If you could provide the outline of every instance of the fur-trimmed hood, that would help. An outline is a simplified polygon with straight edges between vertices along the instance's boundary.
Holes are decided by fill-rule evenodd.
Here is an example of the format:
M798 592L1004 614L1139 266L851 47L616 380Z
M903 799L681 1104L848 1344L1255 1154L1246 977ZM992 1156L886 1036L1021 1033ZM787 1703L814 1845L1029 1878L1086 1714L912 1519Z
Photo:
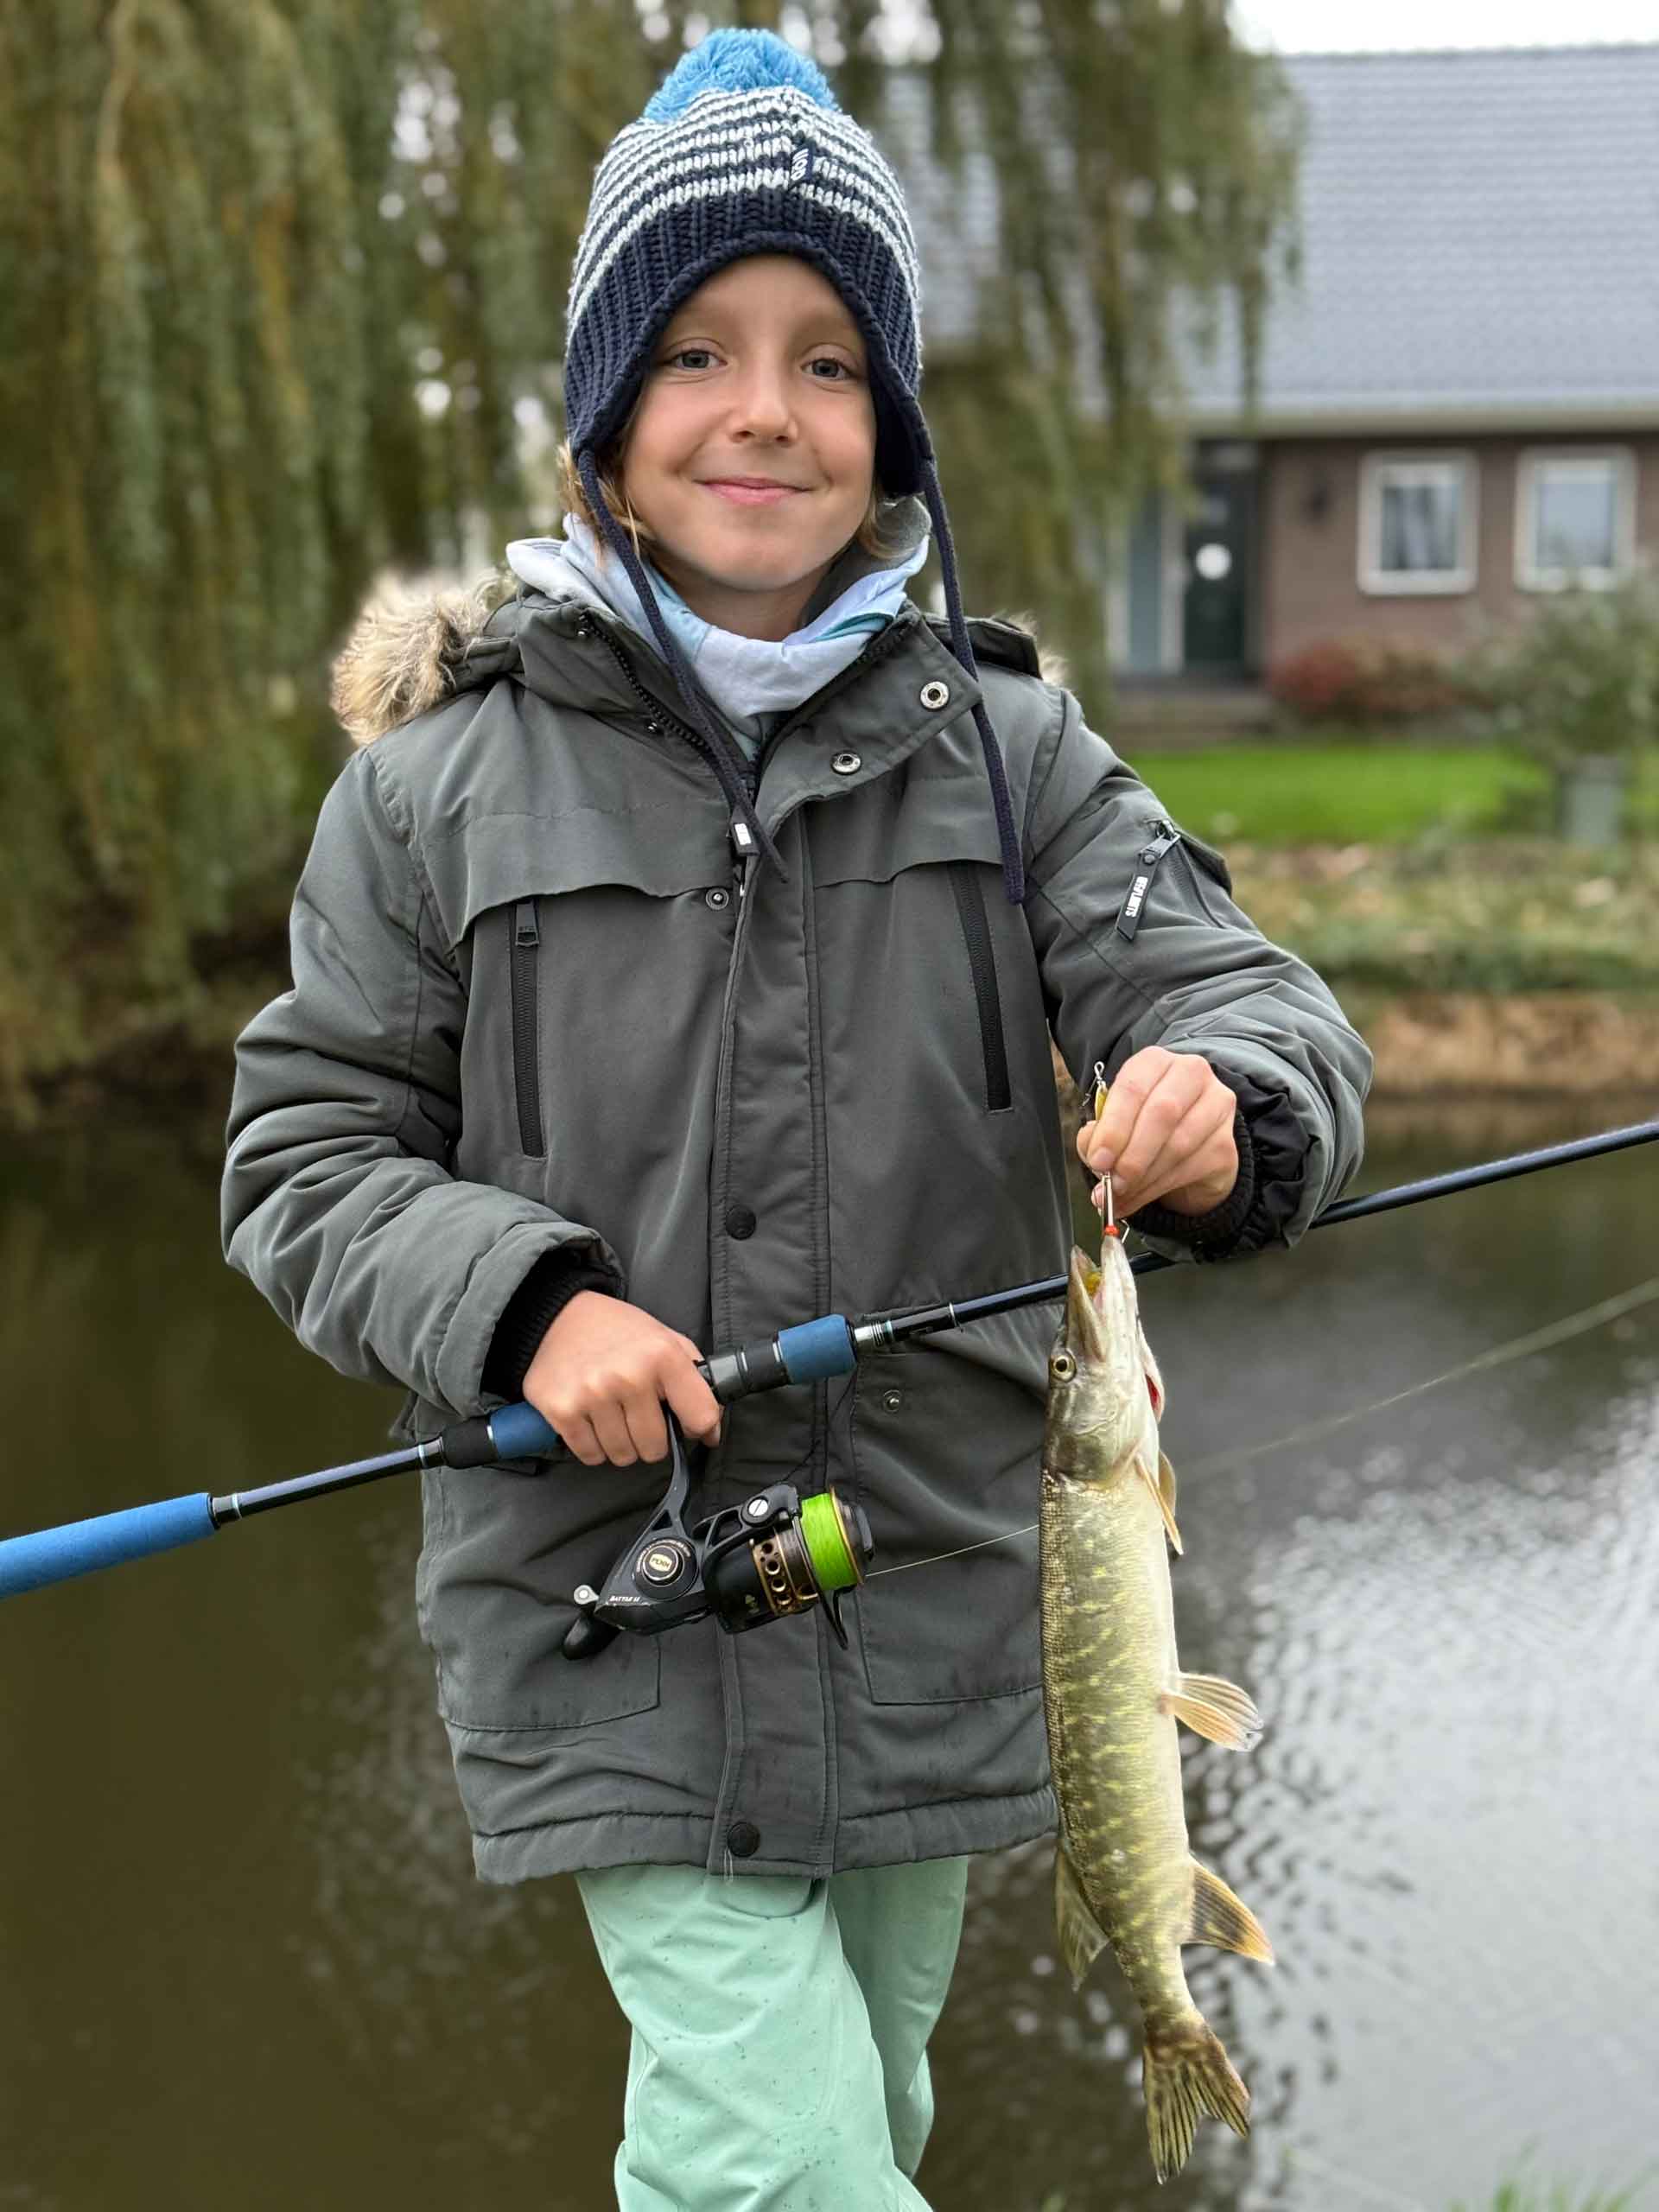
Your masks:
M487 571L470 582L439 572L409 580L385 579L365 602L332 668L331 705L341 726L354 744L361 747L435 707L473 681L488 681L499 672L499 654L479 655L478 642L493 630L491 618L512 601L518 582L507 569ZM1046 682L1063 685L1067 680L1066 664L1061 655L1036 643L1034 617L1020 612L993 619L1031 642L1025 660ZM976 651L987 644L987 625L976 620L969 624ZM655 648L641 640L641 650L655 657Z
M354 744L362 746L431 709L460 688L457 678L471 644L485 629L491 615L512 594L515 581L505 569L488 572L470 585L436 574L405 582L385 580L362 607L344 647L333 663L330 703L341 726Z

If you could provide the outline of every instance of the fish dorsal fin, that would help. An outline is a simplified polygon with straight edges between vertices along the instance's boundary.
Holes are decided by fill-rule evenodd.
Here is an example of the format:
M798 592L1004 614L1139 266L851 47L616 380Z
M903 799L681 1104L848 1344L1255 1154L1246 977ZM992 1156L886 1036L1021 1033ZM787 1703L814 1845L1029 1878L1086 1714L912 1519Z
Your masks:
M1160 1696L1160 1708L1210 1741L1234 1749L1243 1749L1262 1729L1262 1719L1250 1698L1243 1689L1222 1678L1184 1673L1178 1675L1175 1688Z
M1092 1963L1107 1941L1084 1895L1072 1860L1062 1842L1057 1846L1055 1873L1055 1918L1061 1951L1072 1978L1074 1990L1079 1988Z
M1191 1861L1193 1881L1191 1915L1184 1942L1209 1944L1271 1964L1275 1961L1269 1941L1256 1919L1220 1878L1195 1860Z
M1178 1554L1182 1553L1183 1547L1175 1517L1175 1479L1167 1459L1160 1452L1157 1473L1154 1472L1145 1458L1137 1453L1135 1465L1158 1503L1171 1546Z

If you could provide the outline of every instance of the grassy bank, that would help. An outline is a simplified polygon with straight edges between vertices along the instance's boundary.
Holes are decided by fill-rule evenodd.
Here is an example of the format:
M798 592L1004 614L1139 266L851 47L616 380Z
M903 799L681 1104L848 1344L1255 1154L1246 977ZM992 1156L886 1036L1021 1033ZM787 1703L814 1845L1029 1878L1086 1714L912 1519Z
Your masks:
M1543 835L1549 828L1553 785L1547 772L1519 751L1465 743L1303 734L1257 743L1234 742L1160 753L1149 741L1142 752L1126 736L1125 754L1179 822L1213 842L1287 846L1332 842L1407 843L1428 836ZM1659 830L1659 766L1649 763L1637 788L1631 814L1639 830Z
M1240 901L1267 935L1300 952L1336 988L1376 996L1425 991L1488 994L1594 991L1642 996L1659 989L1659 856L1643 850L1585 851L1542 838L1496 837L1472 841L1427 835L1409 844L1364 841L1286 849L1235 842L1228 849Z

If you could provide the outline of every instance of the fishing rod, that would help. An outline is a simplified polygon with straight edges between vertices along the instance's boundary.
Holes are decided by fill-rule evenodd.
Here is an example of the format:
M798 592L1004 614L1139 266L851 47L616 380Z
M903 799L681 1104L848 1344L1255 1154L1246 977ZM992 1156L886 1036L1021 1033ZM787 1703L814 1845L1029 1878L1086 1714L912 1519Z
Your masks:
M669 1415L674 1475L668 1497L598 1593L585 1586L575 1594L583 1610L566 1648L588 1620L601 1642L607 1624L650 1631L713 1611L733 1629L786 1614L859 1580L872 1548L859 1510L831 1491L804 1498L783 1483L690 1530L679 1515L690 1477ZM534 1407L523 1401L460 1422L406 1448L219 1497L203 1491L0 1540L0 1599L198 1540L264 1511L416 1470L471 1468L547 1455L560 1446L557 1433ZM851 1373L864 1354L1065 1295L1068 1276L1059 1274L970 1297L854 1319L830 1313L780 1331L770 1338L713 1352L696 1367L722 1405L760 1391ZM1418 1180L1332 1205L1313 1217L1310 1230L1338 1224L1659 1139L1659 1118ZM1176 1263L1148 1251L1131 1261L1135 1273L1149 1273ZM630 1564L638 1591L621 1589L618 1578Z

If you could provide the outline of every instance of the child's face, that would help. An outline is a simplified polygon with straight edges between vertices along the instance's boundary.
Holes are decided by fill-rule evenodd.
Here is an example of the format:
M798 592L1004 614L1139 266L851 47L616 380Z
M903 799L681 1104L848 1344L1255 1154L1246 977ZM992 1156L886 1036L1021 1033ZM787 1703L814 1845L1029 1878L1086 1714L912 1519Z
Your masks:
M658 536L652 557L694 611L718 626L749 637L786 637L830 563L861 526L874 485L875 426L864 340L838 293L810 264L789 255L751 256L720 270L684 302L654 347L621 463L622 487L637 516ZM730 479L767 479L791 488L762 497L734 495Z

